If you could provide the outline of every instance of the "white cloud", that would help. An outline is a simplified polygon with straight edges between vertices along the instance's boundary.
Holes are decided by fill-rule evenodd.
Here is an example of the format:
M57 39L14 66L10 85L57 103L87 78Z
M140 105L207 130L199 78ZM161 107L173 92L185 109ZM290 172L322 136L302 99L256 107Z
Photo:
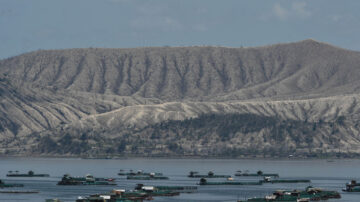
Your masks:
M302 1L296 1L286 7L278 3L275 3L272 9L272 12L274 16L281 20L287 20L290 18L307 18L311 16L312 14L307 8L307 3Z
M286 20L287 19L289 14L288 13L287 9L283 7L278 3L276 3L273 7L273 12L275 15L277 17L282 20Z
M311 12L305 7L307 7L307 3L305 2L293 2L292 7L292 9L298 17L302 17L304 18L309 17L311 16Z

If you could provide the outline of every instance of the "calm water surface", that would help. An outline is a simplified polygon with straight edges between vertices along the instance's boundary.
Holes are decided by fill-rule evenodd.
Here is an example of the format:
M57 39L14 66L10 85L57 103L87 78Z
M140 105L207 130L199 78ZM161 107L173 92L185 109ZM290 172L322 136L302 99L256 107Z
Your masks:
M58 198L64 201L75 201L78 196L85 196L96 193L105 193L115 188L133 189L137 183L143 183L147 185L196 185L199 179L191 179L186 177L189 171L195 170L205 174L210 170L217 174L223 174L234 175L235 171L240 170L247 170L254 172L261 170L268 173L279 173L281 178L291 179L292 178L311 179L312 183L286 184L268 184L256 186L201 186L196 193L188 194L183 194L173 197L156 197L154 201L234 201L251 197L261 197L278 189L303 189L309 185L326 189L339 191L342 195L342 199L333 199L328 201L349 202L360 202L360 193L345 193L341 191L345 183L352 179L360 180L360 160L335 160L331 163L326 160L235 160L213 159L108 159L68 159L46 158L0 158L0 178L6 182L11 183L21 183L25 185L23 188L17 188L17 190L35 190L41 192L37 194L0 194L0 201L19 201L42 202L49 198ZM83 176L88 173L92 174L96 177L101 177L116 178L117 186L57 186L56 184L65 172L75 176ZM136 170L140 169L151 172L161 172L166 176L170 177L170 180L142 181L127 180L123 177L117 175L119 169L123 169L127 170L132 169ZM10 178L5 176L9 170L18 170L22 173L32 169L35 173L45 173L50 174L50 178ZM246 178L235 177L235 180L259 180L256 178ZM1 189L4 190L15 190L15 188Z

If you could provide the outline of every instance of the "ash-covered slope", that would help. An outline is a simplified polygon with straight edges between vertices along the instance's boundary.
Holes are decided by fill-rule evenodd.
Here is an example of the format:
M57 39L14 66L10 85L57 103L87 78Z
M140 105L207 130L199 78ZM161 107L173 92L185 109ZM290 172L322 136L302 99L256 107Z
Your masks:
M188 145L194 145L183 155L196 155L199 148L203 147L216 149L213 151L207 150L200 155L222 155L232 150L240 152L255 146L251 141L255 141L259 152L285 144L292 145L291 152L296 152L297 147L303 151L309 148L315 148L322 152L331 152L335 151L360 153L359 129L360 113L359 99L360 53L339 48L312 40L306 40L301 42L253 48L196 47L169 47L122 49L79 49L36 51L0 61L0 115L0 153L14 154L49 153L53 155L67 155L78 154L96 155L105 153L136 154L171 153L167 148L176 142L178 148ZM247 114L243 117L255 117L259 120L277 121L276 128L265 124L256 131L246 133L246 125L242 125L242 130L234 132L230 138L220 138L225 132L215 133L222 125L211 124L213 133L204 134L208 125L193 126L187 129L189 120L199 118L206 114L217 114L226 118L228 114ZM190 131L197 138L185 140L181 136L182 131ZM297 144L298 136L306 137L311 144ZM271 139L274 130L278 132L283 139ZM212 137L222 139L221 144L215 141L205 141ZM314 124L320 126L315 130L311 130ZM144 150L144 144L153 146ZM121 149L114 149L118 144L122 145ZM224 123L231 127L237 127L232 124ZM265 143L261 137L268 137ZM108 147L98 147L104 143ZM98 151L89 151L97 147ZM337 123L341 116L341 124ZM181 121L167 123L172 120Z
M43 51L37 51L4 60L0 62L0 72L7 75L13 81L20 85L25 81L41 87L51 87L55 89L66 89L103 94L113 94L123 96L131 96L135 95L150 98L157 98L169 101L177 101L185 99L207 101L216 100L220 101L279 96L284 97L308 94L318 94L322 95L359 92L360 82L360 53L346 50L312 40L307 40L296 43L284 44L255 48L192 47L175 47L120 49L78 49Z

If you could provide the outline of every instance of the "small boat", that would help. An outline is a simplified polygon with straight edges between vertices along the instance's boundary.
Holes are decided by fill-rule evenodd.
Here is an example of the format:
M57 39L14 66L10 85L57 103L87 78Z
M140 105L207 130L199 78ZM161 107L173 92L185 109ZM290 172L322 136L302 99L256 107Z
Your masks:
M342 190L345 192L360 192L360 183L356 183L358 182L355 180L351 180L350 182L346 184L346 187Z
M209 171L207 175L201 175L197 173L199 172L191 171L190 170L188 177L193 178L228 178L232 177L229 175L215 175L214 172L210 171Z
M48 177L51 175L47 174L36 174L32 171L30 171L32 170L28 171L28 173L19 173L19 171L14 171L16 172L10 171L7 172L9 173L5 176L10 177Z
M116 185L116 184L112 178L95 178L91 175L89 174L84 177L73 177L68 174L66 174L62 177L61 181L58 182L57 185Z
M0 188L16 187L22 187L25 185L21 184L12 183L8 184L10 183L6 183L0 179Z

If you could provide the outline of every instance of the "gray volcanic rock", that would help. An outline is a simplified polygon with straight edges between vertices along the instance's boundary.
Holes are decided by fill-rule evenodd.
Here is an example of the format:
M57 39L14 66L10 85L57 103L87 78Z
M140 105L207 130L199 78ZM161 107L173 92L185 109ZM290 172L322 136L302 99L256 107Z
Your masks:
M79 49L40 51L33 52L1 61L0 66L0 73L8 75L12 80L16 80L21 84L26 82L43 87L52 87L56 89L64 89L103 94L113 94L123 96L135 96L157 98L169 101L175 101L187 99L207 101L215 99L220 100L257 98L264 97L304 95L312 93L321 94L355 93L359 92L360 60L360 52L349 51L311 40L306 40L296 43L284 44L255 48L192 47L176 47L121 49Z
M264 117L278 117L274 120L292 120L315 123L322 121L331 124L341 116L345 118L346 128L341 128L341 144L336 144L342 148L351 148L351 152L360 152L357 148L360 144L357 137L359 116L358 95L360 87L360 53L343 49L312 40L305 40L300 42L252 48L198 47L168 47L121 49L100 49L96 48L36 51L0 61L0 141L0 152L7 153L16 151L23 155L39 151L35 149L42 137L53 133L55 144L65 133L76 139L81 134L90 134L104 138L123 138L125 134L147 136L144 128L171 120L183 120L196 118L204 114L252 114ZM330 136L333 131L324 126L320 136L312 138L320 141L326 136ZM317 148L321 149L326 144L317 144ZM241 147L246 148L245 142ZM232 145L228 142L223 145Z

